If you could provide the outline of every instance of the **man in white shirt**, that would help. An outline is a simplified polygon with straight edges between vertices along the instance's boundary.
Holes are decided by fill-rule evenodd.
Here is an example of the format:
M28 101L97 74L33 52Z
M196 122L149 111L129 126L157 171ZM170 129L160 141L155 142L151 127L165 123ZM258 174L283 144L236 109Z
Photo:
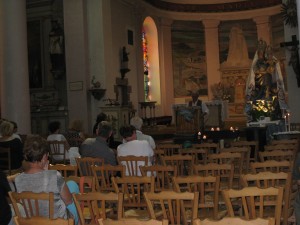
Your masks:
M198 91L191 93L192 101L191 100L188 104L188 106L201 106L202 112L204 116L209 114L209 110L205 103L201 100L199 98L200 95Z
M117 156L126 156L130 155L137 156L148 156L148 165L152 165L152 163L154 152L150 145L147 141L143 140L137 140L137 136L135 127L131 126L122 126L120 129L120 134L126 142L122 144L120 144L117 148ZM138 166L144 166L144 162L140 162L139 161ZM128 168L126 167L126 175L129 175ZM139 170L137 176L141 176L141 172ZM123 165L124 165L126 166L126 165L125 161Z
M141 130L143 124L143 120L138 116L134 116L136 117L131 118L130 123L130 125L134 126L136 129L137 140L145 140L149 143L152 148L153 149L157 148L154 140L150 135L143 134Z

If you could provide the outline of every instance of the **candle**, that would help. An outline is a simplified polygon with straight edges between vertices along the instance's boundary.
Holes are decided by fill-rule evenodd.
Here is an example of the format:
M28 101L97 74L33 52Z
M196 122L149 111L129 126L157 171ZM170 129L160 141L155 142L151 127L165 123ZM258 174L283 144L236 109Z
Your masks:
M211 131L214 131L214 128L211 128Z
M199 130L198 135L198 137L197 137L199 141L201 138L201 132Z
M206 138L206 135L203 135L203 140L206 140L207 136Z
M285 122L284 127L285 125L285 130L287 133L287 120L286 115L284 116Z
M216 131L220 131L220 128L218 127L217 126Z
M290 113L286 114L288 115L288 130L290 133Z
M231 125L230 130L231 131L235 130L234 129Z

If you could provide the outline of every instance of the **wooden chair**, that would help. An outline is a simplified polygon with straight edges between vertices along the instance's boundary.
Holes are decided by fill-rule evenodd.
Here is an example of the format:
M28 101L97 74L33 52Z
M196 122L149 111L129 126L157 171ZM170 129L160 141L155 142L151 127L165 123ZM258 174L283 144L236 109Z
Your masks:
M23 218L21 218L17 216L15 216L14 219L15 224L18 225L31 225L35 224L40 225L38 224L49 225L74 225L74 220L72 219L62 219L60 218L52 219L41 217Z
M201 143L199 144L192 144L192 148L201 149L207 149L209 154L214 153L218 153L219 149L219 145L216 143Z
M114 193L112 192L108 193L92 192L87 193L79 194L72 193L73 197L79 217L81 225L88 224L98 224L98 219L102 218L105 219L109 218L120 219L123 217L123 193Z
M276 172L276 173L281 172L292 172L293 168L293 162L284 160L285 161L267 160L263 162L254 162L250 163L250 166L252 173L257 173L265 171Z
M208 149L206 148L200 149L202 148L189 148L187 149L180 149L180 154L185 155L192 155L194 158L194 164L206 164L207 162Z
M259 152L259 157L261 162L268 160L284 161L286 160L294 163L295 155L294 151L290 150L286 151L280 150L272 150L274 151L269 151Z
M247 187L240 190L236 190L232 189L224 190L222 192L228 212L228 216L232 217L239 216L246 219L246 220L255 219L258 217L262 218L271 217L275 218L275 224L280 225L280 220L282 208L283 192L283 187L276 188L272 187L262 189L257 187ZM274 201L270 201L270 196L274 196ZM270 208L275 208L271 213ZM233 207L238 203L238 207ZM234 208L238 210L236 212Z
M113 165L104 164L106 165L98 166L91 166L92 171L96 182L96 190L100 192L101 191L115 191L114 187L111 180L111 177L116 177L116 176L120 177L124 177L125 175L125 166L121 165L111 166Z
M66 182L70 180L71 180L77 183L79 187L80 191L80 193L85 193L92 192L96 191L96 181L94 177L90 176L80 176L82 177L76 176L68 176L70 177L66 177L65 180Z
M178 176L191 175L193 171L192 170L194 162L194 157L191 155L183 155L179 154L179 155L166 156L162 156L162 160L164 165L166 166L170 166L177 167Z
M52 192L48 193L43 192L41 193L36 193L25 191L27 192L20 192L22 193L14 192L9 192L9 196L13 206L16 216L20 218L22 217L22 215L17 204L18 203L22 204L25 212L26 218L37 217L45 217L50 219L54 219L54 195ZM49 208L47 212L42 212L41 207L45 208Z
M173 177L174 189L179 192L199 192L198 209L198 213L201 213L200 218L206 218L208 217L216 219L218 218L219 191L220 181L220 176L198 176L192 175L194 176L178 177Z
M161 221L152 219L148 220L139 220L135 218L121 218L123 219L115 220L108 220L100 219L98 220L99 224L100 225L169 225L168 220L163 220Z
M145 192L144 194L149 212L152 219L167 219L170 224L182 224L186 225L198 217L198 205L199 193L197 192L192 193L190 192L181 193L173 191L163 191L158 193ZM162 211L162 215L158 217L154 210L158 210ZM191 208L188 208L187 205L191 205ZM185 204L189 202L192 204Z
M237 153L241 153L243 156L244 162L243 160L242 166L243 164L243 171L244 173L248 173L249 169L250 157L251 152L251 148L249 147L228 147L230 148L226 148L220 149L220 153L225 152Z
M141 166L140 169L143 176L145 176L149 175L155 177L155 190L156 192L166 190L173 190L172 179L172 177L177 176L177 167L169 166L158 165L154 165L152 166Z
M0 147L0 169L7 173L9 175L11 175L12 171L11 164L11 153L10 148L8 148Z
M123 209L124 207L124 217L127 218L133 217L142 218L150 218L147 209L147 205L143 195L144 192L154 192L154 177L134 176L127 176L122 178L118 177L111 177L116 193L124 193Z
M127 156L118 156L117 158L119 165L124 165L126 168L125 176L141 176L140 166L147 166L149 161L148 157L146 156L136 156L131 155Z
M290 197L291 187L292 177L290 172L286 173L282 172L278 173L268 172L259 172L261 173L253 174L245 174L241 176L241 181L243 186L246 187L252 186L256 186L260 188L277 187L282 187L284 188L283 201L284 199L283 206L282 215L284 225L287 225L289 215L288 214L288 210L290 207Z
M67 145L68 145L66 141L59 141L53 140L55 141L47 141L49 148L49 158L51 163L53 164L57 163L61 163L66 164L66 157Z
M297 139L283 139L279 140L271 140L270 144L268 145L279 145L277 144L282 145L280 144L297 145L297 147L299 143Z
M226 164L233 164L234 166L234 181L233 186L239 187L239 180L243 170L244 155L240 153L224 152L217 154L212 154L208 155L208 161L209 163Z
M193 167L194 173L195 175L204 176L219 176L220 178L220 191L223 189L231 189L233 185L234 167L234 165L232 164L223 164L211 163L207 163L209 164L201 165L203 164L195 165Z
M175 154L179 154L179 149L183 148L182 147L182 145L180 144L165 143L161 143L157 145L157 149L163 150L164 152L163 156L170 156Z
M52 165L54 164L49 164L49 165L48 169L51 170L55 170L59 171L62 175L62 176L66 178L66 177L71 176L78 176L78 167L76 165L72 165L68 164L69 165L62 164L58 164Z
M233 147L249 147L251 148L250 161L254 161L254 162L258 160L258 155L259 145L258 141L248 141L244 140L246 141L242 141L232 142L231 145Z
M104 159L100 158L84 157L82 158L76 158L77 168L78 166L80 176L93 176L93 172L92 171L91 166L96 166L94 165L100 166L104 165Z
M154 149L154 161L153 159L154 163L152 164L157 165L162 165L163 163L161 157L164 156L165 152L163 149Z
M275 219L273 218L269 218L265 219L261 218L257 218L252 220L247 220L237 217L225 217L220 220L215 220L205 219L201 221L198 219L194 220L194 225L232 225L236 224L241 225L275 225Z
M292 144L277 144L273 145L265 145L264 147L264 151L272 151L276 150L289 151L293 151L295 156L296 156L296 155L298 151L298 145Z

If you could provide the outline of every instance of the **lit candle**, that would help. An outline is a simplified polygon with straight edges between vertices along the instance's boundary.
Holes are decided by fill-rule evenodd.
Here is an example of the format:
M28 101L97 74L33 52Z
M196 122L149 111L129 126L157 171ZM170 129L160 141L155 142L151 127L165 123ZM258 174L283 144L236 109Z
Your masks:
M217 126L216 131L220 131L220 128L218 127Z
M212 126L211 131L214 131L214 128Z
M201 139L201 132L199 130L198 135L198 139Z
M234 129L231 125L230 130L231 131L235 130Z
M206 140L207 136L206 138L206 135L203 135L203 140Z

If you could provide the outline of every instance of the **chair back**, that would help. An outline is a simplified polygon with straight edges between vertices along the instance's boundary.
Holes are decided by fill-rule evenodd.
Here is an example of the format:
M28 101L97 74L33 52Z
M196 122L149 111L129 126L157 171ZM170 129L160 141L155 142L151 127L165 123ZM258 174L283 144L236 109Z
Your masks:
M80 193L85 193L92 192L96 191L96 181L94 177L92 176L80 176L82 177L76 176L70 176L65 178L65 181L71 181L69 180L76 182L78 186L80 191Z
M177 176L178 177L173 177L174 189L179 192L199 192L198 210L200 214L199 217L202 218L208 218L208 217L216 219L218 218L219 191L220 180L220 176L201 176L194 175L188 176L183 177Z
M178 154L176 155L166 156L162 156L163 165L177 167L177 170L178 176L191 175L193 171L192 172L192 168L194 163L194 156L190 155L184 155Z
M170 224L182 224L186 225L191 222L198 217L198 205L199 193L197 192L192 193L190 192L181 193L173 191L163 191L158 193L150 192L145 192L144 194L149 212L152 219L157 219L155 211L160 210L162 214L162 218L168 220ZM191 204L186 204L189 202Z
M194 164L206 164L207 162L208 149L206 148L189 148L187 149L180 149L180 154L185 155L192 155L194 158Z
M220 178L220 190L225 189L231 189L233 184L234 169L234 165L232 164L221 164L213 163L210 163L202 165L204 164L194 165L193 167L194 173L195 175L204 176L219 176Z
M233 147L249 147L251 148L250 161L254 161L254 162L258 160L258 155L259 145L258 141L250 141L242 140L244 141L240 141L232 142L231 145Z
M164 152L163 156L168 156L176 154L179 154L179 149L183 148L181 144L165 143L159 143L161 144L157 144L157 149L163 150Z
M275 224L280 225L281 220L281 216L283 195L283 187L276 188L272 187L262 189L257 187L246 187L239 190L230 189L222 191L228 213L228 216L232 217L236 216L240 216L246 220L255 219L258 217L262 218L271 217L275 218ZM274 210L270 211L271 207ZM272 195L273 197L272 202L271 199Z
M124 208L129 209L140 207L145 207L147 206L143 195L144 192L154 192L154 177L148 177L140 176L142 177L133 176L127 177L129 176L121 178L119 177L111 177L115 190L116 193L123 193L124 195L124 203L123 201Z
M100 225L169 225L168 220L161 220L163 221L151 219L149 220L141 220L134 218L121 218L123 219L115 220L108 220L100 219L98 220L99 224Z
M291 185L292 179L291 172L286 173L284 172L275 173L267 171L268 172L262 172L255 174L244 174L241 176L241 180L242 184L244 187L255 186L260 188L277 187L284 187L283 202L284 200L282 214L283 221L283 224L287 225L288 221L287 221L289 216L288 211L290 207L290 201Z
M218 153L219 149L219 145L216 143L201 143L199 144L192 144L192 148L201 149L207 149L209 154L214 153Z
M91 192L88 193L78 194L72 193L73 197L79 217L81 224L86 224L85 221L88 221L88 224L97 224L98 219L102 218L104 219L108 218L121 219L123 216L123 193L117 193L109 192L111 193Z
M67 164L69 165L62 164L58 164L52 165L54 164L49 164L49 165L48 169L51 170L55 170L59 171L62 175L62 176L66 178L66 177L71 176L78 176L78 169L77 165L73 165Z
M257 153L259 154L260 161L263 162L267 160L285 161L283 160L285 160L293 162L295 158L295 154L294 151L290 150L285 151L283 150L275 150L271 151L265 151Z
M112 165L105 164L101 166L91 166L92 171L96 182L96 190L99 191L111 191L113 192L115 190L112 183L111 178L114 177L124 177L125 175L125 166L121 165L112 166Z
M67 142L65 141L60 141L55 140L51 141L47 141L49 148L49 158L51 163L53 164L57 163L61 163L66 164L66 154L67 148L66 150L67 144Z
M26 218L29 218L39 216L46 217L52 219L54 219L54 195L52 192L48 193L43 192L41 193L35 193L27 191L25 192L20 192L22 193L14 192L9 192L9 196L13 206L15 212L17 217L21 218L22 216L17 203L21 203L23 207L25 212Z
M254 162L250 163L250 166L252 173L257 173L267 171L278 173L281 172L292 172L293 168L293 162L285 160L283 161L269 160L267 160L263 162Z
M248 225L275 225L275 219L273 218L269 218L265 219L261 218L257 218L252 220L246 220L239 217L225 217L220 220L215 220L205 219L201 221L198 219L194 220L194 225L222 225L231 224Z
M224 148L220 149L220 153L226 152L237 153L241 153L243 155L243 159L244 161L242 163L243 167L243 171L241 172L248 173L250 160L251 148L249 147L230 147L228 148Z
M147 166L148 164L148 160L149 160L147 156L137 156L130 155L126 156L118 156L117 158L119 165L124 165L126 168L125 176L141 176L140 168L138 167L143 166Z
M41 217L24 218L16 216L15 215L14 220L15 224L18 225L31 225L36 224L36 225L40 224L45 225L74 225L74 220L70 218L71 219L64 219L60 218L52 219Z
M94 165L100 166L104 165L104 159L100 158L84 157L82 158L74 158L76 159L76 163L79 170L79 175L82 176L93 176L93 172L92 171L91 166L96 166Z
M7 174L10 175L11 175L11 153L10 148L8 148L0 147L0 169L4 171L7 171Z
M143 177L144 176L151 176L155 177L155 190L156 192L166 190L173 190L172 179L172 177L177 176L177 167L169 166L158 165L154 165L152 166L141 166L140 169Z

